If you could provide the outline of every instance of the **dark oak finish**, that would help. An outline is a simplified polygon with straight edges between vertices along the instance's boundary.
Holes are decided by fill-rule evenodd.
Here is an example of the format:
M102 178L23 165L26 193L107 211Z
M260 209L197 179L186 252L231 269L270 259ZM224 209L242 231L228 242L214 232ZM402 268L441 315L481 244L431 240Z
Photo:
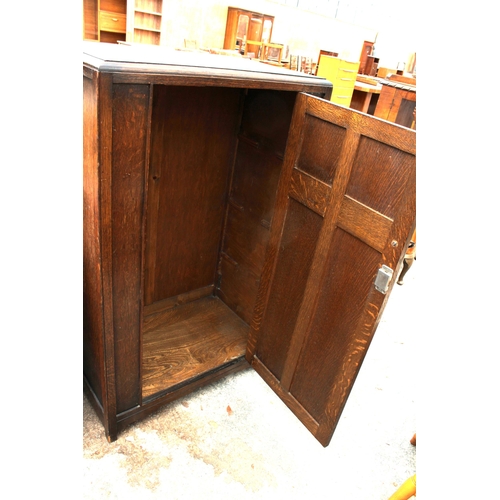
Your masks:
M400 125L411 128L415 128L416 89L416 80L396 75L390 75L387 80L381 80L382 88L374 113L375 116Z
M146 398L185 381L242 357L245 353L248 325L237 316L217 298L210 296L199 300L146 317L144 321L142 396Z
M415 133L304 95L299 95L291 130L291 135L279 188L277 205L247 353L247 358L324 446L328 445L378 322L378 318L387 297L374 289L373 282L379 267L384 264L395 270L401 265L409 227L415 227ZM332 135L342 139L325 145L320 141L311 142L316 126L319 138L326 135L325 127L332 127ZM316 180L297 170L302 165L314 165ZM330 186L322 182L333 177ZM329 154L320 154L324 146Z
M155 104L152 114L151 164L149 173L147 218L148 222L146 255L145 305L207 286L214 283L215 273L225 212L227 184L234 154L241 93L240 89L206 88L192 89L187 87L155 86L153 97Z
M374 276L382 263L396 269L405 251L404 235L410 234L414 218L414 132L328 103L332 85L323 79L224 56L170 53L155 47L137 47L85 44L84 71L84 384L112 442L123 428L171 401L251 364L324 445L329 442L387 297L373 290Z

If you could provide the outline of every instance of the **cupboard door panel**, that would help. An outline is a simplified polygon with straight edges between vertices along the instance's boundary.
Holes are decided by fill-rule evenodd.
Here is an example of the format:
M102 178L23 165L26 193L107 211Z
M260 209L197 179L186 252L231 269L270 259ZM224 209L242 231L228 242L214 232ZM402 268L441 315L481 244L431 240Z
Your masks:
M266 331L275 333L271 335L263 335L258 345L256 355L277 378L281 377L291 337L303 297L307 278L309 273L322 221L321 217L292 199L288 210L281 241L274 279L267 308L266 325ZM293 280L287 280L290 268L294 269Z
M276 206L265 263L247 347L247 359L324 446L328 445L376 328L381 313L394 283L406 246L415 224L415 132L349 109L336 106L326 101L302 94L298 97L278 190ZM382 264L395 270L386 293L375 289L374 281Z

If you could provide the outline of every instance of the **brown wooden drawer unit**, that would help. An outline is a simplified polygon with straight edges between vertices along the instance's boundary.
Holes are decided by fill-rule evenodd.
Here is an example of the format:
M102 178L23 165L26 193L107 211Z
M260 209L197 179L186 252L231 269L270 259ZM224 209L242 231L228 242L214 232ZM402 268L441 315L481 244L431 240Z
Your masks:
M167 403L232 372L251 365L322 444L329 443L395 280L386 278L401 265L408 235L412 235L415 217L415 132L330 103L331 85L324 79L232 57L163 51L156 47L85 43L84 54L84 384L112 442L121 429Z
M126 33L126 14L104 11L99 11L100 30L104 31L122 33Z

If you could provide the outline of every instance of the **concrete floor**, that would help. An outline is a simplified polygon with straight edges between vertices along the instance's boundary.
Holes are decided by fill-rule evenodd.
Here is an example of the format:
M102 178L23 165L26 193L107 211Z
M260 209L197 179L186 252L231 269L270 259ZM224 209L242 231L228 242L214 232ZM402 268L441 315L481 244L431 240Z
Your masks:
M416 449L409 442L416 429L415 389L416 385L416 333L411 324L417 290L418 267L416 262L406 276L404 285L395 287L330 445L324 449L252 369L240 372L171 404L120 434L116 442L108 444L101 424L84 395L83 441L84 499L197 500L253 499L382 500L389 498L399 485L416 472Z

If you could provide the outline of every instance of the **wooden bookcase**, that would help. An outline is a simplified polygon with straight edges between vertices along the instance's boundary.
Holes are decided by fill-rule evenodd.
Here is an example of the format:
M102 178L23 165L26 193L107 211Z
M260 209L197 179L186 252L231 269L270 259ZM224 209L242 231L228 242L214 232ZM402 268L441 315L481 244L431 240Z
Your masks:
M83 18L84 24L83 35L84 39L110 43L127 42L159 45L161 38L162 8L162 0L84 0L84 14Z
M143 43L156 45L160 45L161 35L162 11L162 0L127 0L128 5L127 8L128 13L127 22L127 41L138 43Z
M252 366L323 445L329 443L395 280L380 282L381 271L397 274L415 218L415 132L328 102L332 87L328 80L238 58L186 52L158 51L153 47L86 43L83 62L84 122L84 386L106 430L107 440L115 440L120 430L171 401L235 371Z

